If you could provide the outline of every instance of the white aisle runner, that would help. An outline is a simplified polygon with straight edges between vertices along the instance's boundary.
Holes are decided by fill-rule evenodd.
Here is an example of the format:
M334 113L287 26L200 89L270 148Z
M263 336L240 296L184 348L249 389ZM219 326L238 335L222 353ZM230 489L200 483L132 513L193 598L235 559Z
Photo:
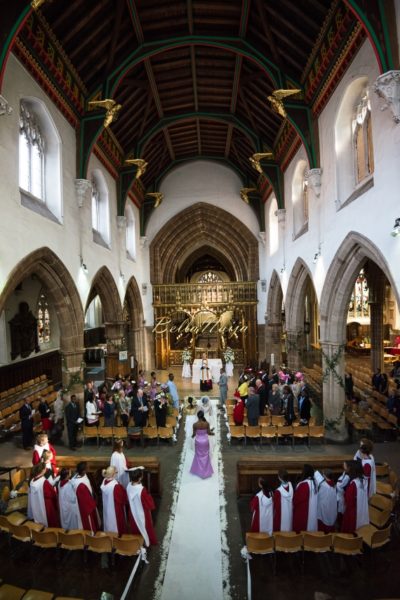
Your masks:
M179 485L174 518L172 514L172 534L169 539L168 532L163 542L162 553L166 561L162 562L156 586L155 600L176 600L180 599L201 600L226 600L230 599L228 575L228 559L225 534L226 526L225 502L223 494L223 477L219 438L219 427L216 426L215 447L212 463L214 471L213 477L203 480L189 473L194 454L192 440L189 433L185 440L178 479ZM217 411L217 401L212 401L214 411ZM223 585L225 580L225 590Z

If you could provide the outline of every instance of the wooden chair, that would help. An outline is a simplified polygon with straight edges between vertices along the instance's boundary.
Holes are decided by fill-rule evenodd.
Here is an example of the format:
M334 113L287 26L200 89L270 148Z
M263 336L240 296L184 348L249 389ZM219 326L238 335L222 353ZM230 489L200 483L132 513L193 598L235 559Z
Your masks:
M389 467L388 463L385 463L381 464L375 464L376 476L377 477L388 477L389 475Z
M268 415L264 415L259 417L259 425L262 426L269 426L271 423L271 417Z
M372 550L381 547L390 542L391 536L391 525L384 529L378 529L370 524L359 528L356 532L358 536L362 537L364 543Z
M52 593L34 589L29 589L23 597L23 600L53 600L54 596L54 594Z
M25 523L28 519L27 516L17 511L10 514L5 517L7 520L8 524L17 525L21 525Z
M26 470L22 468L21 469L17 469L12 475L11 479L12 483L12 488L17 491L21 493L27 493L28 491L28 486L27 481Z
M154 439L158 441L158 431L156 427L152 427L150 426L148 427L144 427L142 431L143 439L144 440L154 440Z
M293 428L293 445L295 444L295 440L298 439L304 440L308 439L307 440L309 444L309 426L298 426Z
M234 439L239 439L243 440L246 445L245 428L242 424L242 426L231 425L233 426L230 426L230 438L229 443L231 443L233 438Z
M84 426L83 429L83 444L85 444L86 440L95 438L97 446L99 445L99 441L98 428L94 426L90 427Z
M60 548L73 551L78 550L85 551L85 535L90 535L90 532L86 531L81 531L73 530L75 531L63 532L65 533L60 532L59 537L59 542Z
M96 536L90 535L85 535L85 543L87 550L93 552L102 554L103 553L112 553L113 549L113 538L105 532L97 532Z
M398 483L398 476L393 470L389 470L389 481L388 483L377 481L376 485L376 489L377 493L382 495L391 496L395 491L397 487Z
M277 428L276 426L271 426L267 425L265 426L261 426L261 444L263 439L271 439L269 440L275 439L276 442Z
M309 444L311 439L320 439L323 444L324 440L325 430L324 426L309 425L309 427L308 438Z
M21 600L24 595L26 591L26 589L15 586L7 584L3 584L0 588L0 600Z
M302 551L303 545L303 535L300 533L298 534L294 532L274 532L275 544L275 552L296 553Z
M385 528L391 516L391 510L377 510L374 506L369 505L369 517L370 523L374 525L380 529Z
M177 421L175 416L167 416L166 419L166 426L169 427L175 428L177 424Z
M30 528L25 525L14 525L10 523L9 528L9 532L13 538L19 541L26 543L26 542L30 543L31 541L31 532Z
M333 534L333 544L332 548L334 553L343 555L348 556L356 556L362 554L362 548L363 540L361 536L353 536L353 534L342 534Z
M112 440L113 438L113 427L111 427L99 426L98 430L98 434L99 440Z
M369 504L374 507L382 511L392 511L394 506L394 501L392 498L378 494L374 494L369 500Z
M58 548L58 535L57 531L44 529L43 531L38 531L32 530L31 534L34 545L38 547L43 549L52 548ZM60 532L64 532L64 530L60 528Z
M293 439L294 431L292 426L285 425L283 426L278 426L276 432L276 443L279 444L279 439L286 439L291 440L293 445Z
M140 550L143 545L144 539L139 535L135 535L125 534L118 538L113 538L113 549L114 553L123 556L134 556L139 554Z
M162 439L170 440L172 444L173 440L173 436L174 432L173 433L173 428L169 426L165 426L167 427L158 427L158 442L157 442L159 445L159 440Z
M271 418L271 425L281 427L279 426L284 426L286 422L285 419L286 418L282 415L272 415Z
M126 440L128 437L127 428L123 426L113 427L113 433L114 439L117 438L122 440Z
M256 439L257 437L261 442L261 428L258 424L258 426L246 426L245 429L245 434L246 438Z
M272 554L275 550L275 546L274 537L266 533L246 532L246 543L247 549L250 554Z
M318 553L323 553L331 551L332 547L332 534L326 534L322 532L303 532L303 551Z

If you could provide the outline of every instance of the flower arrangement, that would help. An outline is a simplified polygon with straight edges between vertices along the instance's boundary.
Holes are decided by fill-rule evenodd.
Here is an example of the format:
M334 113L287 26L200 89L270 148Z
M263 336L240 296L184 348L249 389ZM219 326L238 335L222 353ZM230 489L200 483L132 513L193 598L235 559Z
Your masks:
M183 362L190 362L191 358L191 351L187 348L185 348L182 353L182 358Z
M234 351L229 347L227 347L223 353L223 356L225 363L233 362L235 357Z

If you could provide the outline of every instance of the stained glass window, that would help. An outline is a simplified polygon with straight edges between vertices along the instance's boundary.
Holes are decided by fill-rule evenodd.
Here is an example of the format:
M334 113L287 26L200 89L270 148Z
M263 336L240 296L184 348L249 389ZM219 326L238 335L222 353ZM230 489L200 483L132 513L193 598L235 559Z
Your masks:
M20 188L30 193L39 199L44 200L44 187L43 183L44 175L44 140L41 133L40 128L35 117L27 106L21 101L20 110L19 156L19 184Z
M42 344L49 343L51 340L51 336L50 317L47 299L44 293L41 293L39 297L37 315L38 337L39 345Z
M365 274L362 268L355 282L354 290L351 295L348 312L348 316L355 319L366 317L370 317L369 300L369 293L367 281Z

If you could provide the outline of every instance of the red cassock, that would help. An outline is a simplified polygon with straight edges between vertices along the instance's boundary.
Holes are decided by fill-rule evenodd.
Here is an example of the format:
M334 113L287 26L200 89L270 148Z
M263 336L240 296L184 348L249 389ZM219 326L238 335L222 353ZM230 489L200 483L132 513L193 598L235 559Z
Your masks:
M114 532L120 535L127 533L126 512L126 508L128 501L127 494L125 488L114 479L104 479L101 488L103 499L103 519L104 531Z
M293 499L293 530L297 532L306 531L307 529L308 515L309 499L310 493L308 484L305 482L301 482L296 488Z
M252 514L251 531L252 532L258 532L260 531L259 522L260 521L259 516L260 511L259 504L259 500L257 495L251 499L250 504L250 510Z
M88 488L84 483L80 483L76 489L77 500L83 529L88 531L97 532L100 528L98 520L97 507L96 503Z
M48 527L60 527L60 521L58 503L58 496L56 491L54 487L46 480L43 486L43 493L48 525Z
M152 497L144 487L142 488L140 498L144 513L145 521L145 527L149 540L149 545L155 545L158 543L156 535L154 529L152 518L151 511L155 509L155 505L154 501ZM141 535L141 532L138 527L135 520L131 509L129 509L129 521L130 527L132 534Z
M343 516L341 528L341 533L354 533L357 528L357 487L354 480L350 482L350 483L345 490L344 496L345 504L345 510Z
M234 407L233 412L233 417L235 424L239 425L243 425L244 415L244 405L243 401L239 400Z
M118 530L118 534L121 535L129 532L127 530L126 515L126 507L128 503L128 500L125 488L121 484L117 484L114 489L114 500L115 512Z

